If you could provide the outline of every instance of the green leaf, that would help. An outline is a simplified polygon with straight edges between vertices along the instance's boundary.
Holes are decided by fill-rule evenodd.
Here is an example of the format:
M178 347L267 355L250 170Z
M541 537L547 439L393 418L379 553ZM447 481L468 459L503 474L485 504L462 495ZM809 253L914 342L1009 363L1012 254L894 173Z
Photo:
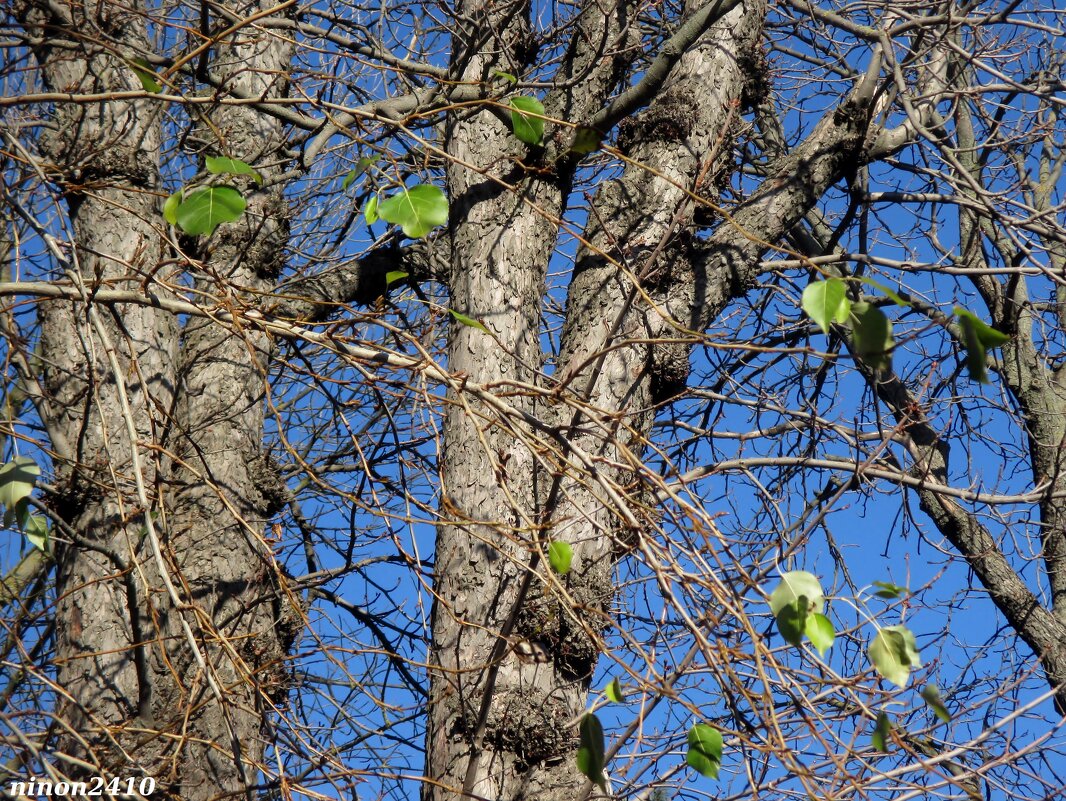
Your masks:
M881 629L869 647L869 656L876 669L884 678L902 688L906 686L911 670L921 667L916 641L912 632L904 626L892 626Z
M542 141L544 130L544 120L539 117L529 115L544 115L544 107L535 97L519 96L511 99L510 104L512 108L511 116L513 132L519 140L531 145L537 145Z
M385 276L387 285L394 283L408 277L408 273L404 271L388 271Z
M602 136L593 128L586 126L580 126L576 129L573 142L570 147L571 152L583 155L595 151L601 146L602 140Z
M892 723L885 712L880 712L877 718L874 731L871 740L873 747L877 750L883 752L887 752L888 736L892 728Z
M163 214L164 218L170 225L177 225L177 209L182 201L184 191L180 189L169 196L165 201L163 207Z
M623 703L624 697L620 682L617 678L613 678L606 686L604 690L605 694L610 701L617 703Z
M371 225L379 219L378 213L379 197L377 193L373 193L368 199L364 206L363 213L367 224Z
M855 353L873 369L888 369L891 365L891 350L894 344L891 321L878 309L864 302L859 302L852 305L851 316Z
M985 361L988 352L981 344L972 321L961 316L959 322L966 354L966 366L970 378L979 383L989 383Z
M605 746L603 729L597 717L591 713L586 713L581 721L579 728L580 741L577 756L577 763L579 771L595 784L605 791L606 787L606 779L603 772L605 765Z
M820 613L812 613L806 620L805 632L814 647L822 658L833 645L835 640L835 630L830 620L824 615Z
M974 314L963 308L955 307L954 312L958 318L964 345L967 352L966 364L970 378L980 383L989 383L985 361L988 350L1000 346L1010 340L1007 335L989 326Z
M213 174L224 174L247 175L253 178L257 184L262 185L263 181L262 175L247 163L239 159L227 157L215 157L209 156L204 159L207 171Z
M512 84L517 84L518 78L514 75L508 72L500 70L493 70L493 77L497 77L505 80Z
M705 724L696 724L689 731L687 736L688 746L686 757L687 764L702 775L717 780L721 763L723 740L721 733L712 726Z
M822 281L813 281L804 290L801 300L802 308L824 333L829 334L831 322L845 323L852 305L846 295L846 283L837 277Z
M801 645L809 612L809 599L804 594L796 601L787 604L780 609L776 616L776 620L779 632L788 643L797 647Z
M935 684L928 684L921 692L922 697L935 714L942 722L947 723L951 722L951 716L946 706L943 701L938 688Z
M376 159L365 157L358 160L355 168L350 171L343 180L341 185L342 191L346 191L360 176L366 172L369 167L375 163Z
M488 334L488 329L480 322L472 318L453 310L449 310L450 314L454 317L456 321L466 326L478 329Z
M239 192L231 187L211 187L192 192L177 208L175 214L177 225L188 234L193 235L211 234L220 224L237 220L245 210L246 202Z
M17 506L30 495L35 485L36 478L40 476L40 469L32 458L24 456L19 456L0 467L0 503L9 512L14 513Z
M377 213L381 219L387 222L400 225L405 235L413 239L423 238L434 228L447 222L448 216L448 203L443 191L439 187L429 184L421 184L410 188L406 188L377 205Z
M548 549L548 555L549 561L553 569L561 575L566 575L570 570L573 554L571 546L567 543L563 541L552 541Z
M807 612L824 612L824 595L819 580L812 574L806 571L790 571L782 574L780 584L771 592L769 601L772 612L776 617L785 606L799 601L801 596L805 597L808 603Z
M989 326L973 313L960 307L955 307L954 312L959 318L969 320L973 325L981 345L989 349L1001 346L1010 340L1010 336Z
M3 519L3 526L8 528L17 527L22 528L27 521L30 515L30 507L27 496L12 506L7 507L4 512Z
M910 309L911 304L906 301L895 291L881 283L871 278L863 276L858 278L860 282L876 288L882 292L898 306Z
M146 59L142 57L138 57L129 62L131 68L139 80L144 91L151 93L160 93L163 88L157 79L157 75Z
M28 542L40 551L48 553L48 527L46 518L39 515L29 515L22 526L23 532Z
M877 597L885 599L896 599L908 593L908 590L904 587L887 582L879 581L873 581L872 585L879 588L874 594Z

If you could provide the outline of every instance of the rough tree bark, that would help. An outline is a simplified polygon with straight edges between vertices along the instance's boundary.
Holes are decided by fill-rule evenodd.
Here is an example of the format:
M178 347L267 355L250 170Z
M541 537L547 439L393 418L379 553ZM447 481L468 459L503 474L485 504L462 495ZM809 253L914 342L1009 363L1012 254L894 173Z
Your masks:
M584 708L610 592L616 508L604 507L600 491L537 466L523 432L483 424L455 397L444 428L443 510L456 524L442 526L437 539L433 663L428 748L429 798L574 798L585 781L571 765L576 743L571 725ZM521 384L541 384L540 314L544 281L573 164L566 151L573 131L558 129L542 152L529 154L504 125L485 110L450 121L446 137L452 205L450 290L454 307L483 321L492 330L492 347L478 329L454 325L449 342L449 368L475 382L515 388L511 402L518 410L545 413L519 392ZM751 50L761 22L762 6L694 2L680 32L699 45L681 49L630 103L647 102L660 87L663 91L640 120L639 155L664 174L649 183L645 169L635 169L604 191L599 205L612 230L589 232L596 251L614 253L609 241L640 242L649 254L684 219L673 219L687 197L672 181L688 186L731 120L745 77L735 53ZM577 378L566 371L603 374L604 381L578 381L578 390L606 411L637 409L637 428L650 422L650 380L644 348L617 350L606 368L588 357L619 336L643 335L644 303L633 314L630 284L618 270L590 254L579 260L564 339L564 384ZM633 38L626 25L630 7L589 3L563 69L568 89L548 95L547 116L612 123L631 109L602 103L617 79L618 61ZM529 6L461 6L460 11L482 26L458 47L452 61L464 80L488 80L495 69L511 71L525 38ZM539 561L530 546L548 532L575 545L576 563L563 596L528 591ZM579 449L594 450L611 436L573 436L578 420L558 420L559 431ZM545 663L521 658L511 647L527 640L549 660ZM701 82L716 82L720 88L713 102L706 102ZM491 38L497 46L470 53L468 42ZM600 479L616 485L619 477L607 470Z
M278 500L262 450L264 381L271 350L268 336L193 317L180 332L175 315L144 305L104 307L57 300L40 305L42 363L55 441L72 445L54 462L62 487L60 512L74 540L58 552L57 664L61 700L58 716L69 729L59 752L105 776L155 775L167 796L189 801L252 791L264 751L260 728L274 698L284 695L282 660L300 619L283 590L262 531ZM167 256L175 255L196 273L198 289L222 305L253 306L273 287L288 238L282 186L269 182L285 165L282 123L242 107L206 109L200 130L206 154L231 155L259 166L267 187L249 193L249 207L239 224L226 226L204 243L173 254L160 215L161 107L144 100L113 100L87 105L59 105L43 146L67 195L74 245L66 275L84 287L86 299L98 288L138 288ZM45 42L36 51L47 86L58 92L108 93L141 87L129 60L150 55L146 6L122 4L23 4L22 18ZM283 96L292 43L250 28L217 44L209 67L217 83L250 93ZM78 47L49 47L58 37Z

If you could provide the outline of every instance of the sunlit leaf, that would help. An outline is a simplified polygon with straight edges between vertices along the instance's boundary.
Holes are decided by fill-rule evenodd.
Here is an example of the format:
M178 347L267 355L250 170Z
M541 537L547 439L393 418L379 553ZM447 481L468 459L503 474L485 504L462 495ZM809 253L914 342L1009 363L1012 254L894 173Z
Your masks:
M806 571L789 571L782 574L780 582L770 594L770 607L772 612L776 617L784 606L791 604L799 600L801 596L805 596L808 602L808 612L824 612L824 595L819 580L812 574Z
M448 203L444 193L440 188L431 184L420 184L410 188L405 188L378 204L376 209L378 217L387 222L400 225L405 235L413 239L423 238L435 227L445 224L448 219Z
M13 510L22 500L30 495L40 474L40 469L32 458L24 456L19 456L0 467L0 504L9 510Z
M388 271L385 276L386 284L389 285L408 277L408 272L397 270L395 271Z
M912 632L904 626L891 626L880 630L869 647L869 657L877 670L884 678L900 687L906 687L911 670L921 667L916 641Z
M472 318L453 310L449 310L450 314L453 316L455 320L463 325L481 330L488 333L488 329L480 322Z
M824 333L829 334L831 322L845 323L852 305L846 295L846 286L844 281L838 278L831 278L827 280L813 281L804 289L801 300L802 308Z
M517 84L518 78L514 75L508 72L500 70L493 70L493 76L503 79L512 84Z
M376 192L369 197L364 206L363 213L367 224L371 225L379 219L378 213L379 197Z
M595 784L605 791L606 785L606 779L604 775L605 759L605 746L603 728L595 714L587 713L581 720L579 728L579 749L577 755L577 764L579 771Z
M829 618L820 613L813 613L806 618L805 632L814 647L823 658L828 650L832 647L835 641L835 630Z
M183 194L183 190L179 190L169 196L165 201L163 207L163 214L164 218L170 225L177 225L177 210L182 201Z
M22 525L23 534L31 545L41 551L47 553L48 551L48 527L46 518L39 515L29 515L26 520Z
M606 686L604 690L605 694L610 701L617 703L623 703L624 697L620 682L617 678L613 678Z
M544 126L544 119L533 115L544 115L544 107L535 97L519 96L511 99L510 104L512 108L511 116L513 132L518 139L530 145L538 145L543 138Z
M253 178L256 183L261 185L263 181L262 175L247 163L239 159L227 157L215 157L209 156L205 158L206 169L213 174L224 174L247 175Z
M873 581L872 585L879 588L873 595L885 599L896 599L908 593L907 588L887 582L879 581Z
M927 684L921 692L921 696L939 719L943 722L948 723L951 721L951 716L940 694L938 687L934 684Z
M560 575L566 575L570 570L573 554L571 546L567 543L563 541L552 541L549 546L548 551L548 559L553 569Z
M230 187L210 187L197 190L190 194L178 206L175 213L176 223L186 233L192 235L212 234L219 224L235 221L242 215L247 203L238 191Z
M715 728L706 724L696 724L689 731L687 736L688 746L686 757L686 763L702 775L717 780L721 763L723 740L721 733Z

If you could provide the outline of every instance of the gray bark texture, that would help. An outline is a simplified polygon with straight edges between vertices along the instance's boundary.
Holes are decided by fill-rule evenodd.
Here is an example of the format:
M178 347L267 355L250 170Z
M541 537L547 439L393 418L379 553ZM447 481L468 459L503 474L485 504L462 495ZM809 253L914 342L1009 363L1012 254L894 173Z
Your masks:
M71 446L56 462L61 515L77 538L57 553L59 718L67 729L57 756L73 774L116 776L153 775L165 797L190 801L252 792L263 760L263 718L287 692L283 662L300 623L299 602L286 594L261 532L277 504L276 484L262 450L264 381L272 347L268 336L193 317L180 331L175 314L142 305L89 306L84 302L55 301L40 306L41 354L51 417L44 422ZM74 246L66 274L90 296L99 287L119 289L141 287L171 249L160 216L160 108L144 100L114 100L91 105L59 105L43 146L67 185ZM143 7L51 3L22 9L27 26L51 33L95 30L110 47L85 44L79 49L41 47L36 51L48 87L56 91L106 93L140 88L128 60L150 51ZM192 253L175 255L196 263L197 289L221 305L254 306L273 285L287 244L286 208L279 187L253 191L241 224L227 226ZM284 95L291 45L283 39L245 31L238 42L222 41L214 50L210 68L218 80L246 92ZM249 109L224 107L204 111L208 155L236 155L260 167L267 179L284 163L282 125Z
M559 374L563 384L595 409L598 417L553 420L566 439L558 472L534 463L528 435L486 424L457 398L446 414L443 486L446 513L456 521L440 527L437 543L432 684L428 745L430 798L575 798L586 781L572 769L577 743L572 726L583 710L610 603L613 561L627 536L624 504L603 503L603 494L623 484L625 471L575 469L575 454L594 454L597 459L639 461L640 441L652 418L654 388L666 373L683 382L687 353L668 353L660 365L649 346L609 347L613 342L657 338L671 330L670 313L686 320L693 314L692 283L675 274L658 285L670 287L653 307L635 294L633 272L646 284L649 256L673 241L692 216L686 193L721 148L746 76L736 55L752 51L761 28L762 6L734 7L695 36L697 44L678 58L645 112L636 117L633 159L657 171L650 180L645 166L634 166L598 193L591 223L571 287ZM452 161L447 179L453 204L451 286L454 307L485 322L494 344L478 329L455 325L448 348L450 369L479 383L518 389L524 384L542 385L540 334L541 297L567 178L563 134L550 139L542 160L558 167L553 182L525 176L512 165L530 155L497 119L485 111L451 121L445 138ZM570 55L570 74L585 74L595 57L586 48L619 47L626 36L623 5L605 14L593 3ZM545 111L581 120L598 109L617 69L609 60L575 89L549 97ZM546 568L530 543L543 542L545 533L573 545L576 561L564 587L531 579ZM528 6L493 6L492 14L477 4L466 11L502 41L522 42ZM457 52L455 61L468 81L508 67L508 49L485 51L475 56ZM633 433L632 450L619 451L616 412L622 412ZM510 401L520 410L550 415L517 394ZM522 657L522 642L530 643L547 661ZM517 191L504 191L501 182L518 185Z

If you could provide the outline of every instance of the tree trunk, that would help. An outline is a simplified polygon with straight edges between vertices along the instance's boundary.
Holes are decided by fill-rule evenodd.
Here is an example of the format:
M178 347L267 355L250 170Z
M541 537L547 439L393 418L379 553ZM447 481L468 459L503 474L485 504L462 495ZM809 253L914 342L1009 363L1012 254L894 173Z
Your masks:
M42 362L55 416L43 422L73 448L55 461L63 488L61 513L74 540L58 551L57 681L63 695L59 715L68 731L58 750L105 776L155 775L162 795L191 801L252 792L263 758L263 716L285 692L283 662L299 622L261 531L277 505L277 483L262 452L264 387L272 347L268 337L194 317L180 333L175 316L146 305L101 307L84 302L51 301L40 304ZM160 105L141 100L111 100L93 105L58 105L53 133L41 144L66 181L74 247L68 274L84 284L87 301L96 287L140 288L170 251L160 210ZM254 306L275 284L288 234L282 188L268 182L284 168L282 124L242 106L220 106L207 111L210 151L256 163L268 188L244 187L249 207L238 223L221 226L210 239L186 245L198 290L222 305ZM41 31L65 30L72 41L94 41L78 34L99 29L120 53L90 43L75 51L42 47L37 52L48 86L56 91L111 92L141 88L129 61L150 52L144 7L50 3L22 9L25 21ZM284 95L291 43L250 28L217 45L210 68L214 82L244 93Z
M553 470L572 453L558 453L553 465L535 462L532 432L478 414L453 393L444 426L442 515L450 519L437 537L431 697L428 741L428 799L453 799L464 793L491 799L576 799L586 780L575 770L576 722L584 710L610 598L614 552L611 516L620 510L603 507L598 489L582 487ZM452 202L451 283L453 308L485 323L492 335L459 324L452 327L448 349L450 371L475 382L500 387L542 384L539 316L545 278L574 164L566 149L572 130L548 128L543 151L530 152L489 109L454 117L447 130L448 184ZM653 128L692 114L680 145L665 135L654 139L647 156L671 178L686 186L724 129L744 78L734 54L750 47L761 23L762 8L731 11L694 50L680 58L644 123ZM561 72L586 77L578 88L546 97L547 115L580 122L599 112L616 79L616 60L629 40L625 4L606 11L591 3ZM630 287L614 265L594 272L590 258L578 266L564 341L563 366L595 372L585 358L613 340L615 315L630 316ZM653 243L673 230L669 224L684 193L636 168L603 193L610 234L594 229L589 236L606 251L608 237ZM516 48L527 40L527 8L484 9L474 3L459 10L482 23L481 34L509 47L483 48L474 55L460 48L452 56L463 81L488 81L494 70L518 71ZM609 412L635 409L638 428L649 423L649 374L631 366L647 357L644 346L612 353L604 382L580 380L575 387ZM547 539L573 542L577 556L563 595L547 591L553 580L535 577ZM517 392L507 398L514 409L550 417L551 410L536 407L528 394ZM721 83L719 102L702 103L695 88L701 80ZM572 437L577 446L595 450L610 434ZM526 174L522 163L555 167L548 180ZM668 196L648 210L640 204L658 191ZM627 322L621 335L644 336ZM619 475L608 469L602 479L616 485ZM563 434L578 420L557 421Z
M442 517L450 523L440 527L436 544L432 663L439 668L432 673L427 742L428 798L459 798L463 788L483 798L518 798L528 766L566 750L566 732L558 733L567 712L531 706L509 687L551 681L544 670L518 663L498 636L510 626L536 525L533 458L520 433L488 424L452 394L445 416L442 461ZM557 231L550 218L558 215L563 198L558 187L534 178L527 180L518 162L527 149L490 110L478 108L450 118L444 144L451 159L447 177L452 210L450 279L452 308L484 322L492 335L470 326L453 325L448 344L449 369L478 382L536 384L541 365L540 306L546 269ZM456 40L452 63L463 80L486 81L495 69L514 72L519 47L529 39L528 4L483 5L476 1L460 4L459 10L479 22L471 36ZM484 37L495 37L495 47L464 48ZM531 400L514 397L516 408L532 412ZM527 202L541 206L549 219L530 212ZM516 193L500 185L501 181L522 186Z

